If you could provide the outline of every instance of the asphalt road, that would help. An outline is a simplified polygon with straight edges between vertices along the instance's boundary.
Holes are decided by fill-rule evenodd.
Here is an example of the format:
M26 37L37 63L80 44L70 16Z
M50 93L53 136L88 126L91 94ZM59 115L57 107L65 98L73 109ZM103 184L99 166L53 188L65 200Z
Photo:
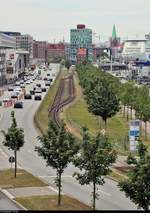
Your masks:
M14 202L7 198L7 196L5 196L1 191L0 194L0 211L5 210L6 213L6 210L22 210L19 206L14 203Z
M39 145L37 139L39 133L35 127L33 121L34 115L39 106L40 102L32 100L24 100L24 109L15 109L16 118L19 126L24 128L25 134L25 144L23 148L18 153L18 162L21 167L27 170L47 182L54 188L54 179L56 174L54 170L45 166L45 161L40 158L34 150L35 149L35 145ZM116 183L112 180L106 179L106 183L103 187L98 187L98 191L100 195L99 199L96 204L97 210L132 210L136 209L135 205L131 201L125 197L124 193L119 190ZM91 198L92 186L83 186L79 185L77 181L71 176L77 170L74 166L70 164L68 168L65 171L62 180L63 192L74 197L87 204L91 205ZM3 116L0 122L0 129L7 130L11 123L10 114L13 108L4 108L3 111ZM4 154L9 156L13 154L12 152L7 150L7 148L2 146L3 137L0 133L0 148L6 153ZM57 72L59 68L59 65L51 64L53 72ZM5 160L6 162L6 157Z

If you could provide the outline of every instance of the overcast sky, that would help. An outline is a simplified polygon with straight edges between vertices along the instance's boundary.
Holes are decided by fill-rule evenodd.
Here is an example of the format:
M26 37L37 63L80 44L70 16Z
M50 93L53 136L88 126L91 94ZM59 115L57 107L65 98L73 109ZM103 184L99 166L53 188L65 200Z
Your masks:
M98 35L100 35L101 39L106 40L111 36L113 24L116 24L117 34L123 38L139 38L143 38L146 33L150 32L150 0L0 0L0 30L18 31L22 33L26 33L30 34L37 40L46 40L51 42L55 41L56 42L63 39L64 35L65 40L69 42L69 33L71 28L75 28L77 24L82 23L93 30L97 35L96 41L98 41Z

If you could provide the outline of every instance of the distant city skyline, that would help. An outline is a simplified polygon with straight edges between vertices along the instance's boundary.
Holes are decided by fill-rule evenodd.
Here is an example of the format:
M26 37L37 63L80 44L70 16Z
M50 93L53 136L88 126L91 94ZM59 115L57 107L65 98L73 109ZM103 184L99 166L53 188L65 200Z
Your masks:
M149 10L150 6L150 1L146 0L103 0L54 0L0 0L1 9L0 16L0 31L16 31L20 32L24 34L28 34L32 35L34 39L39 40L43 40L51 42L58 42L63 40L63 37L68 43L70 40L70 29L75 28L77 24L85 24L87 28L93 29L93 33L96 33L95 38L95 42L99 42L99 36L102 41L107 40L111 36L112 32L113 24L116 24L117 35L123 39L132 38L144 38L144 35L150 32L150 14Z

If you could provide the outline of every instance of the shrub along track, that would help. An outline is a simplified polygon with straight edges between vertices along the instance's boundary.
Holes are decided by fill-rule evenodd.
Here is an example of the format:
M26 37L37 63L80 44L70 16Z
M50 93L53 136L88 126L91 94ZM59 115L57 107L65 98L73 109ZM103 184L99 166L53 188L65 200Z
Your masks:
M49 112L53 121L59 126L60 124L59 115L59 111L65 106L71 103L75 98L75 88L73 75L68 75L70 76L61 79L60 84L58 89L53 103L51 109L50 107ZM67 98L66 95L63 93L65 93L65 84L68 84L67 91L68 89L67 94ZM66 97L64 100L64 94L65 96Z

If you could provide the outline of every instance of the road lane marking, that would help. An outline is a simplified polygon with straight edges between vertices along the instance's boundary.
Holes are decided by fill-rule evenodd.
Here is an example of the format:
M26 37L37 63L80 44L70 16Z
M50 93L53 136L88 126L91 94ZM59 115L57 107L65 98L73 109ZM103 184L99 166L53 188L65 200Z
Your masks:
M106 192L101 190L97 190L100 192L108 196L110 196L112 195Z
M56 178L58 176L54 175L56 176L46 175L48 176L38 176L41 178ZM70 175L62 175L62 178L74 178Z
M1 190L8 198L12 199L16 198L6 190L4 189L2 190Z

